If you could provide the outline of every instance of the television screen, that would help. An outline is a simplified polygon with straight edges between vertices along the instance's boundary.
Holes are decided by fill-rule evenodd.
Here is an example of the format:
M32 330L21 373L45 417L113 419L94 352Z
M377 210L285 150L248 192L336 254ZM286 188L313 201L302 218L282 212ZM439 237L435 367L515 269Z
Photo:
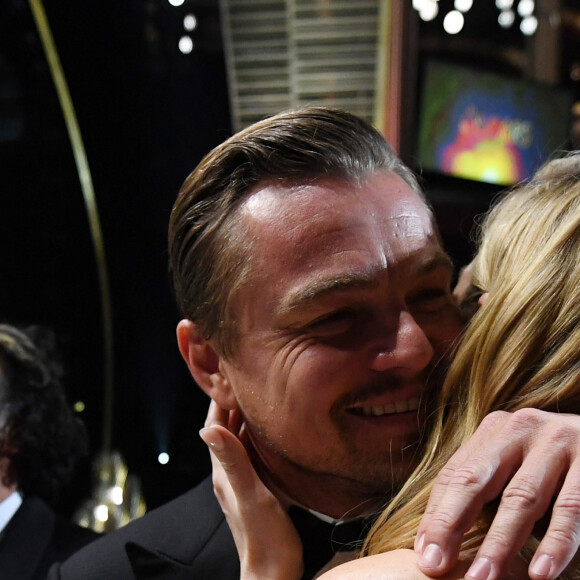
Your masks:
M567 90L539 84L465 66L430 59L426 64L421 94L419 123L418 160L423 169L463 178L502 185L511 185L531 176L539 166L557 150L568 146L573 95Z

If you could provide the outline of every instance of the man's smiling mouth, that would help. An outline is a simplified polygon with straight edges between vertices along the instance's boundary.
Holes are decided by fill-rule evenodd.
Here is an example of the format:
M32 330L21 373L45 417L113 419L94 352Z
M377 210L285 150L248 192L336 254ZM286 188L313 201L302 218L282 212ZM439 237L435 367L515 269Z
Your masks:
M373 405L352 407L348 409L348 412L359 415L366 416L377 416L390 415L415 411L419 408L420 402L420 397L412 397L408 399L382 405Z

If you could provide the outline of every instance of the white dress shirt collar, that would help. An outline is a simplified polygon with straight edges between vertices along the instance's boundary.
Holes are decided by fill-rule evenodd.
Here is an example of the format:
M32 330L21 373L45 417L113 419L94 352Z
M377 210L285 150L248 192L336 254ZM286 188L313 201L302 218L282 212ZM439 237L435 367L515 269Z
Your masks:
M4 529L12 518L16 512L20 507L22 503L22 497L18 491L13 491L4 501L0 502L0 533L2 533Z

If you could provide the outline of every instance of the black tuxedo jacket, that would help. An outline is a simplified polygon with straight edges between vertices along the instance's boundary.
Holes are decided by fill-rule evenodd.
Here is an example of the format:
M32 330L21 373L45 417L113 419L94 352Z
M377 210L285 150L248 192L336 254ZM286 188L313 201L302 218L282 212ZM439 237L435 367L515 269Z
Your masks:
M210 477L194 489L138 519L90 544L63 563L52 568L48 576L49 580L192 580L239 580L239 561L234 542L224 516L214 494Z
M87 546L61 565L54 565L48 580L240 580L239 558L232 535L214 493L211 478L208 478L195 489ZM303 542L304 580L313 578L320 569L331 560L336 550L356 547L352 544L365 535L367 527L364 521L338 529L301 510L291 508L289 513Z
M0 579L5 580L45 580L50 566L55 562L64 560L85 545L100 536L94 532L72 524L60 518L41 500L35 497L27 497L23 502L0 536Z

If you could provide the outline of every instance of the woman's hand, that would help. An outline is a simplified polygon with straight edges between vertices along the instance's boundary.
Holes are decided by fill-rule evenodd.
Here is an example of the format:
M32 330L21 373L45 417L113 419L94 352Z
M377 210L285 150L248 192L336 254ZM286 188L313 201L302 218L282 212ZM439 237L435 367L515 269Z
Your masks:
M241 580L291 580L300 578L303 570L301 541L288 515L277 499L261 481L253 467L244 445L244 427L239 411L227 411L220 408L212 400L204 428L200 432L201 437L210 449L214 490L232 532L240 559L241 569Z

